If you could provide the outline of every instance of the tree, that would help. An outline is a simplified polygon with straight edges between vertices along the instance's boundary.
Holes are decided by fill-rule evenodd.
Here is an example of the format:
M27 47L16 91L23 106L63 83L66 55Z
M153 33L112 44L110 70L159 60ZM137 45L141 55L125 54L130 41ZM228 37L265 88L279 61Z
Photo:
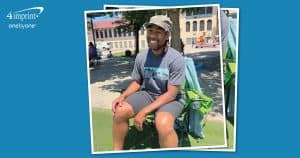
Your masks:
M168 11L168 15L173 23L172 31L171 36L171 47L172 47L180 52L183 52L181 45L180 36L180 30L179 13L179 9L171 9L169 10Z
M121 13L122 17L120 20L116 21L119 25L117 28L118 29L122 29L123 31L130 32L132 31L134 33L135 37L135 57L139 51L139 31L145 22L149 21L150 18L154 15L155 15L155 11L153 10L142 10L140 11L130 11L123 12Z

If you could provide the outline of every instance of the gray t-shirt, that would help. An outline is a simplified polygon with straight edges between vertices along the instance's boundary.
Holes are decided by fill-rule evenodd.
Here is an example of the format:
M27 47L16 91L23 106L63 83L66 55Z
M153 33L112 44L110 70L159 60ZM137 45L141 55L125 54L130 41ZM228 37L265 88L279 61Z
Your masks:
M168 85L180 85L184 83L185 79L185 70L184 59L179 52L169 46L166 52L159 56L155 56L150 48L146 53L139 53L136 58L134 68L132 74L132 79L137 80L143 82L143 87L150 95L154 96L158 96L166 92ZM176 99L179 99L180 95L179 93Z

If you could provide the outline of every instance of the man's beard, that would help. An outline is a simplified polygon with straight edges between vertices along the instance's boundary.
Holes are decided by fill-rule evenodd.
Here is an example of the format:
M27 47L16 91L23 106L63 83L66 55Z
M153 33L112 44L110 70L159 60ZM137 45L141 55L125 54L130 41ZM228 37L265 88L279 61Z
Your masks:
M162 44L161 44L156 40L148 40L148 47L155 51L157 50L161 50L160 49L165 47L166 43Z

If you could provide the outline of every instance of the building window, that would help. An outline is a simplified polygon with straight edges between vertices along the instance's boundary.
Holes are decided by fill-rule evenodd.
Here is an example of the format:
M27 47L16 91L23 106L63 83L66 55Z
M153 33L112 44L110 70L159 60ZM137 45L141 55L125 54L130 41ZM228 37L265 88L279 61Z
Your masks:
M204 31L205 24L203 19L202 21L201 19L200 24L200 31Z
M193 37L191 43L192 41L192 48L196 42L196 37Z
M193 11L189 9L186 11L186 16L192 16L192 13Z
M103 31L101 29L100 33L100 37L103 38L104 38Z
M122 48L123 46L121 40L119 43L119 47Z
M145 48L145 40L142 40L141 42L142 48Z
M192 14L193 16L197 16L199 13L198 14L199 10L197 9L193 9Z
M118 36L121 37L122 36L121 31L121 29L118 29Z
M193 31L197 31L197 22L195 21L193 21Z
M129 48L132 48L132 41L129 41Z
M115 48L118 48L118 42L114 42L115 44Z
M113 42L109 42L110 49L113 49Z
M214 8L210 7L207 7L206 10L206 14L212 14L212 9Z
M109 37L108 36L108 32L106 28L104 31L105 38Z
M190 32L190 22L186 22L186 32Z
M207 30L212 30L212 20L208 20L207 23Z
M96 32L96 38L99 38L99 34L97 29Z
M199 7L198 13L201 15L205 15L205 9L206 8L202 7L200 9Z
M114 30L114 37L117 37L117 30L116 29L112 29Z
M109 37L112 38L112 31L113 30L109 29Z
M127 48L127 41L124 41L124 48Z
M189 45L193 44L192 43L192 38L187 38L186 40L186 44Z

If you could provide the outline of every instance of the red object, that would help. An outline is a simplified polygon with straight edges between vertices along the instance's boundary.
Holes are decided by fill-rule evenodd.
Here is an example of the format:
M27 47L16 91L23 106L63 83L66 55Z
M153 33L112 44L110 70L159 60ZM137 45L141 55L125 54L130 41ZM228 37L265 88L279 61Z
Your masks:
M196 48L213 47L214 47L220 44L219 43L218 41L213 41L212 43L202 42L197 42L195 45Z
M118 20L108 20L106 21L97 21L93 22L93 25L94 29L100 29L113 28L117 27L119 24L115 22Z

